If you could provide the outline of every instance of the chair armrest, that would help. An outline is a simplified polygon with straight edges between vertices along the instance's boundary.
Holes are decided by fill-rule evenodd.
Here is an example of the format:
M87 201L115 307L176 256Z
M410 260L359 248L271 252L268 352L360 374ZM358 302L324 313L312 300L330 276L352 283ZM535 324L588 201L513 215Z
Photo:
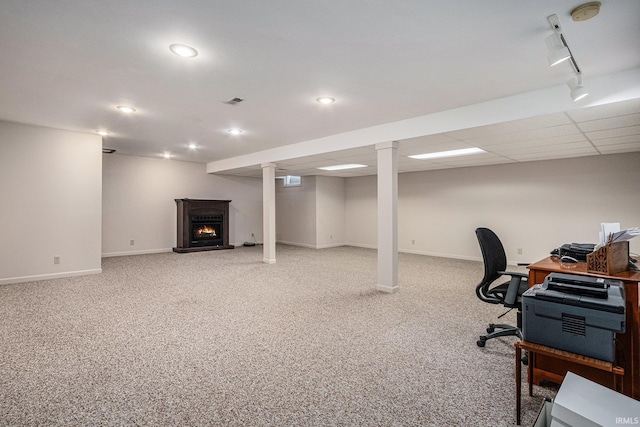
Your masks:
M503 275L507 275L512 276L504 299L504 306L515 306L519 295L518 294L520 286L522 282L528 282L528 275L524 273L514 272L499 272Z
M529 275L526 273L516 272L502 271L497 272L501 275L508 275L514 277L527 278L528 280Z

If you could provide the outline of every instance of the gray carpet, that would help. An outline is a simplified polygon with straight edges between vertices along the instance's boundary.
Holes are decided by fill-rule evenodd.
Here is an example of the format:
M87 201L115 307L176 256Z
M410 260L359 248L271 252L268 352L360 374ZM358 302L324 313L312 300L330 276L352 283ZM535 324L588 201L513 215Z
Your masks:
M478 335L504 310L477 300L473 289L483 274L480 263L400 253L398 294L376 293L376 251L350 247L317 250L278 245L276 265L262 264L262 247L186 254L168 253L103 259L103 274L0 286L0 425L299 426L515 426L514 337L491 340L484 349L475 345ZM523 425L532 425L543 396L553 396L553 390L535 387L533 399L523 392ZM502 319L514 324L515 312Z

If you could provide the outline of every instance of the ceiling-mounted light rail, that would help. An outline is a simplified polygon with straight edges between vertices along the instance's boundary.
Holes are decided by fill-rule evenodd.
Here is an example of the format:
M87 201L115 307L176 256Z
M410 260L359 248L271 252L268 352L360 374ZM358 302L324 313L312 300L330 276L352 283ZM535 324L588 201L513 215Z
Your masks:
M554 33L544 39L549 51L547 57L550 65L554 66L568 59L577 77L572 79L567 83L570 89L571 98L575 102L587 96L589 92L583 87L582 80L582 71L577 62L569 46L560 24L559 18L555 14L548 17L548 20Z

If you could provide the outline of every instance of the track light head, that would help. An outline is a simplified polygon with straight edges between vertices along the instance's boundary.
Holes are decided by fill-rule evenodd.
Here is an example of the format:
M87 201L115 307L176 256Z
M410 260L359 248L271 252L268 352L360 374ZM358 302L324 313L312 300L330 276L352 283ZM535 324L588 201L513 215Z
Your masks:
M561 34L556 32L545 38L545 42L549 51L547 57L550 66L556 65L570 58L571 54L568 48L564 42L563 42Z
M577 75L577 77L572 79L567 83L570 89L570 95L573 101L576 102L584 98L589 95L589 92L583 87L581 75Z

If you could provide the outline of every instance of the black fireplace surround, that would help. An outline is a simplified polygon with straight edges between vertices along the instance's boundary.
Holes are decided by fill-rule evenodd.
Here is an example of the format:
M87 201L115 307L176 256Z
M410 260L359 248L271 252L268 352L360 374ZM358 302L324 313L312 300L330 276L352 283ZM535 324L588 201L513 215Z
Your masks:
M229 200L174 199L177 205L177 247L172 248L175 252L182 253L210 250L231 249L235 247L229 244Z

